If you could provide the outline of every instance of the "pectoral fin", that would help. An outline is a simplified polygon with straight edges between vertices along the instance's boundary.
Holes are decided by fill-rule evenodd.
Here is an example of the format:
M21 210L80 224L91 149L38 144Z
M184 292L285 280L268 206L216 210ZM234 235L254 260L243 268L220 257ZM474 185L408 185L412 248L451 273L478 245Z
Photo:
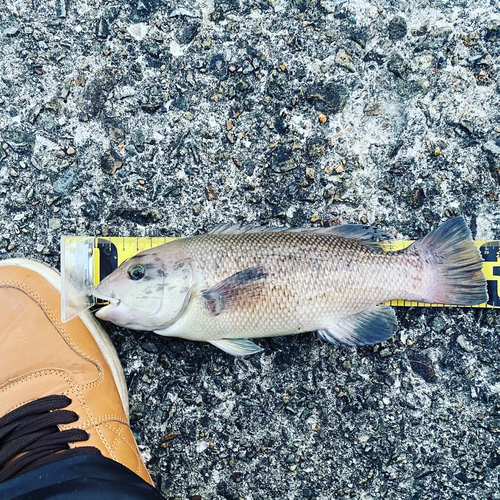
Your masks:
M328 342L336 345L343 344L352 346L371 345L380 343L392 337L397 327L397 320L392 308L387 306L375 306L369 309L348 317L326 329L318 331L319 337Z
M257 297L262 281L267 275L263 267L255 267L240 271L202 292L202 296L205 301L206 306L212 315L216 316L228 309L239 299L243 299L244 293L246 301Z
M263 349L259 347L253 342L247 339L221 339L208 342L217 347L225 352L234 356L244 356L254 354L262 351Z

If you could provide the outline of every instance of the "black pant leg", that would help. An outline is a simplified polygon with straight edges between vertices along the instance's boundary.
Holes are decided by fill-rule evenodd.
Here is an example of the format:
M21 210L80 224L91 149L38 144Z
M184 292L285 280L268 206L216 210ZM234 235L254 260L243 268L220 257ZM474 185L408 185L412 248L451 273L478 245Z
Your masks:
M0 500L160 500L163 498L158 491L133 472L117 462L99 455L89 454L65 459L45 465L20 475L0 484Z

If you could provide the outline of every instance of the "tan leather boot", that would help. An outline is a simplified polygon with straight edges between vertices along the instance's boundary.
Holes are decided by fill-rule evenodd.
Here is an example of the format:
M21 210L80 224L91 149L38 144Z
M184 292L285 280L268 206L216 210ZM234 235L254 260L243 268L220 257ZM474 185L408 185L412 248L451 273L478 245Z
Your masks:
M15 436L13 445L0 449L0 456L7 465L0 472L7 479L6 473L17 475L45 463L76 454L97 452L122 464L152 484L129 426L127 387L119 360L109 338L89 312L64 324L60 322L61 312L60 276L55 270L39 262L22 259L0 260L0 412L1 432ZM22 428L22 421L27 421L32 428L29 432Z

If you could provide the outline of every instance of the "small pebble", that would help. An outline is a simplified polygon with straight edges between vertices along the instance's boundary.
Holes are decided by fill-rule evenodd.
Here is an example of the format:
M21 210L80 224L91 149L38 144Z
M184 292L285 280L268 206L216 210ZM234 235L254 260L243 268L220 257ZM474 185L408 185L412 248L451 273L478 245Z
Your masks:
M218 195L214 188L208 185L205 188L206 192L206 196L209 201L217 200L218 199Z
M351 54L350 54L343 49L339 49L336 56L335 61L339 66L346 68L349 72L353 73L356 71L352 58Z
M314 180L315 176L315 169L312 167L306 167L306 177L311 180Z
M7 27L9 28L4 29L3 34L6 36L12 37L17 35L19 31L19 29L18 28L14 26Z
M139 23L130 25L127 27L127 31L131 37L138 41L140 41L144 39L148 31L148 26L144 23Z
M114 127L110 127L109 129L109 133L110 139L114 142L119 143L123 141L125 137L125 134L123 130L119 128Z
M58 219L53 218L49 219L49 229L52 230L57 230L61 228L61 219Z
M150 353L157 353L158 351L158 347L152 342L148 340L145 340L141 345L142 349L147 352Z
M371 102L373 103L368 103L363 110L365 115L371 116L375 116L379 115L381 108L381 104L377 102Z

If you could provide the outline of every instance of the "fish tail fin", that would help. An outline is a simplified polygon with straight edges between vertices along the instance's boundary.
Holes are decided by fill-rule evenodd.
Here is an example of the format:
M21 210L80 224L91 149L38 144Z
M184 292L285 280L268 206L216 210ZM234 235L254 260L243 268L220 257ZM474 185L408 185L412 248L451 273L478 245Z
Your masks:
M417 251L425 266L425 277L423 281L425 283L424 302L460 305L475 305L487 302L486 280L482 270L483 261L480 252L471 238L471 234L463 217L455 217L443 223L423 238L414 243L408 250Z

